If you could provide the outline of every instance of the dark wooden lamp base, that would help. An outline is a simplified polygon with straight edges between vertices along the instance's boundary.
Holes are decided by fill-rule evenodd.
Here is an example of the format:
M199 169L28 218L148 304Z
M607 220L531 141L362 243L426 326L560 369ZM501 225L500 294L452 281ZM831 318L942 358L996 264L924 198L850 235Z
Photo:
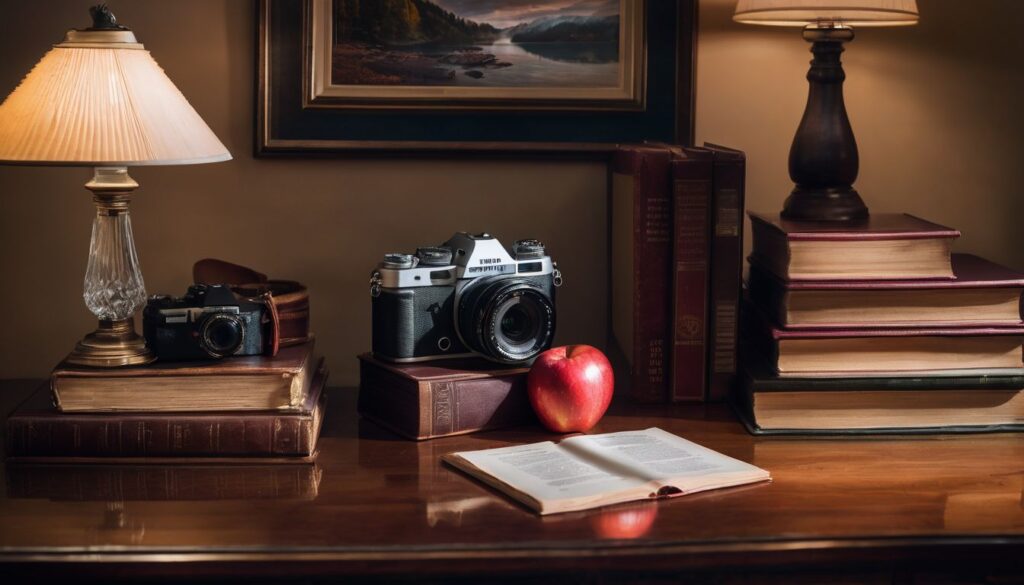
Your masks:
M840 58L844 44L854 39L853 30L847 27L826 25L814 25L804 28L803 37L812 44L813 59L808 73L809 93L806 108L792 145L789 160L789 173L796 186L784 205L782 216L787 219L806 221L841 222L858 222L868 219L868 209L853 186L859 172L859 157L856 143L845 107L842 88L845 77Z

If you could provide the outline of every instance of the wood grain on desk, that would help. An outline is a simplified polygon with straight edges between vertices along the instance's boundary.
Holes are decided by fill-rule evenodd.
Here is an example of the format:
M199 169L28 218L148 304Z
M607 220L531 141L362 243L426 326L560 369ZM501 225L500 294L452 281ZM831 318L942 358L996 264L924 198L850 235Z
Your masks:
M253 497L210 500L151 498L131 486L102 486L114 491L54 490L49 497L22 497L10 486L14 467L4 466L6 491L0 502L0 562L8 569L42 575L73 569L77 575L227 575L454 574L485 570L491 575L586 570L671 572L743 567L873 566L883 568L981 564L988 567L1010 567L1024 556L1024 434L822 439L757 438L748 435L724 406L641 407L618 404L593 432L608 432L656 426L771 471L771 483L542 518L439 462L440 454L556 438L535 427L418 442L407 441L355 416L355 390L332 388L316 471L319 482L312 496L262 490ZM4 413L34 387L34 382L0 384ZM252 469L223 467L212 481L227 484L252 478ZM71 467L48 469L47 482L84 481ZM86 494L122 493L113 500ZM246 495L245 489L220 493Z

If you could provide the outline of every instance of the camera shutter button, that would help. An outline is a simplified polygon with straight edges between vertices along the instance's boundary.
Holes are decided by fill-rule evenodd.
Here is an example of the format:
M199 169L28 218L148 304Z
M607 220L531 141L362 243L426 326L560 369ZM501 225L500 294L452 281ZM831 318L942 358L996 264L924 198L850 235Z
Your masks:
M430 266L446 266L451 264L453 255L451 249L442 247L422 247L416 249L416 255L421 265Z

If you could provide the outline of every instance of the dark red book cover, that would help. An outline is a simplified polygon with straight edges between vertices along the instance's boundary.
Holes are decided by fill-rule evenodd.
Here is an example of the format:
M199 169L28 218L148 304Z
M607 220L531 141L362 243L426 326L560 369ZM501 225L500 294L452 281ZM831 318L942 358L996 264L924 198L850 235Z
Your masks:
M672 160L673 190L673 224L672 318L671 395L673 401L704 401L707 387L708 307L710 217L713 161L714 155L708 150L696 148L684 148Z
M727 399L737 371L737 343L743 260L743 216L745 192L745 154L739 151L714 145L704 144L714 155L712 201L711 236L709 342L711 346L708 365L709 379L707 399L712 402Z
M790 240L820 241L855 240L899 240L957 238L961 233L957 230L931 222L909 214L887 213L872 213L866 222L852 224L821 222L792 221L783 219L778 215L771 215L752 212L748 214L754 224L761 224L767 228L782 233Z
M784 281L766 271L760 270L764 275L774 281L773 285L786 290L861 290L865 291L880 290L917 290L991 288L1011 288L1024 287L1024 274L972 254L954 253L951 257L954 279L881 280L842 281L828 280L800 281Z
M55 410L48 385L43 386L11 414L6 423L6 456L21 458L62 457L95 458L228 457L255 457L310 456L314 452L326 405L326 369L321 362L301 410L297 412L265 411L190 413L66 413Z
M786 316L792 294L808 293L823 300L830 292L848 297L855 296L860 307L886 307L892 296L877 296L889 292L907 292L900 302L921 303L919 291L951 291L943 302L946 309L940 313L942 318L929 319L928 323L935 326L957 327L970 325L985 326L1005 326L1020 322L1024 311L1024 299L1021 294L1024 287L1024 274L971 254L952 254L951 259L954 279L880 280L852 280L848 281L826 280L785 281L768 270L755 265L751 265L748 282L751 300L777 323L789 328L847 328L896 326L895 322L821 323L788 323ZM966 313L958 308L957 303L963 301L965 311L979 302L994 302L978 300L978 290L1001 289L998 293L1016 296L1018 300L1016 318L1010 323L1005 317L987 321L975 311Z
M669 398L669 347L672 241L671 168L672 149L665 146L649 145L619 146L612 160L612 260L612 331L618 345L630 363L629 394L633 400L646 403L663 402Z
M529 369L524 367L502 367L484 360L446 360L427 363L400 364L377 359L369 354L360 355L360 388L357 408L359 414L407 438L418 440L468 433L537 422L527 395L526 378Z

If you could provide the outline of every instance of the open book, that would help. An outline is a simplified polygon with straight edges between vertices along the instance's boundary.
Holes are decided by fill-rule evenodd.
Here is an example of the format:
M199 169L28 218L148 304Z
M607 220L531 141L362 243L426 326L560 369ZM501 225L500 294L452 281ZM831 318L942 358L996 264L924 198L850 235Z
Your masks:
M443 455L442 460L514 498L543 515L581 510L642 499L674 496L768 480L771 476L767 471L721 454L656 428L644 430L572 437L557 443L549 442Z

